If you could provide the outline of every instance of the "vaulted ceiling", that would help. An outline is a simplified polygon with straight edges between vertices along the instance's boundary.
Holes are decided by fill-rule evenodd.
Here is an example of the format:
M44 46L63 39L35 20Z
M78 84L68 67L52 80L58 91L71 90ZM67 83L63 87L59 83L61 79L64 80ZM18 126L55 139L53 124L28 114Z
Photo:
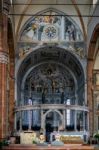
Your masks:
M12 0L12 5L11 10L9 14L9 16L12 20L14 26L13 27L15 31L16 38L16 40L18 36L22 28L22 27L25 23L32 15L36 14L36 13L48 8L54 8L60 11L65 13L65 14L70 16L70 17L76 21L76 22L80 27L82 31L85 38L86 40L87 32L87 27L89 20L90 22L91 17L90 17L95 7L96 6L92 4L94 3L98 0L65 0Z

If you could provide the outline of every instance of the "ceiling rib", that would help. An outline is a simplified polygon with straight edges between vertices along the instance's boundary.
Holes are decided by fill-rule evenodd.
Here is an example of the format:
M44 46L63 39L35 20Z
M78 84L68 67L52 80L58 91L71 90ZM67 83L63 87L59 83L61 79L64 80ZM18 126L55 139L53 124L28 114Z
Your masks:
M84 36L85 41L87 37L87 34L85 28L84 22L80 11L78 6L77 5L77 4L75 0L71 0L72 4L74 4L75 9L79 17L79 18L82 28Z
M16 32L16 40L18 38L18 34L21 24L22 21L25 15L28 16L30 16L30 14L25 14L25 13L29 7L30 5L34 5L36 4L31 4L32 2L32 0L27 0L27 2L23 5L26 5L22 13L20 14L8 14L11 15L21 15L19 20ZM73 5L75 8L78 15L71 15L70 16L75 17L79 17L83 31L85 40L86 38L86 34L87 36L86 32L83 20L81 13L77 5L78 5L75 0L71 0L72 4L65 4L68 5ZM85 15L85 17L90 17L86 15ZM43 3L42 5L44 5ZM56 3L55 5L57 5ZM68 15L66 15L68 16L70 15ZM98 17L97 15L96 17ZM21 4L22 4L22 3L21 2ZM48 4L47 3L47 5L48 5ZM52 5L53 5L53 4L52 3ZM33 15L32 14L32 16L33 16ZM84 17L84 16L83 15L83 17Z
M21 15L19 20L16 32L16 40L18 38L18 34L20 27L22 21L24 17L25 16ZM26 5L22 13L25 14L26 10L28 9L29 5ZM27 0L27 4L30 4L32 1L33 0Z

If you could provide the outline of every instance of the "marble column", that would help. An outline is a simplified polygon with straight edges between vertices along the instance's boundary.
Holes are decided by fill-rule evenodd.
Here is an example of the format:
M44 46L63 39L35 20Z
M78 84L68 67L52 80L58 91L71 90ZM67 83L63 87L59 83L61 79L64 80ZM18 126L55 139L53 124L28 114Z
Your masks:
M1 109L0 118L0 138L6 137L5 136L7 131L6 130L6 120L7 120L6 116L7 112L6 113L7 107L7 69L8 57L7 48L8 50L7 45L7 37L6 39L7 33L7 17L4 15L0 15L0 111Z
M41 110L41 128L44 129L45 129L45 125L44 120L45 122L44 117L43 110Z
M14 129L17 130L17 113L15 113L14 122Z
M8 120L10 124L9 125L9 129L8 130L12 129L13 130L15 125L14 118L15 115L13 111L16 105L16 101L14 99L14 91L15 93L14 84L15 80L14 79L14 60L12 61L10 59L8 71L9 72L8 77L9 90L8 88L9 94L8 100L9 108L9 112L8 117L9 115Z
M83 132L85 129L85 112L83 112Z
M89 130L89 111L87 114L87 124L88 122L87 126L88 132Z
M61 36L61 40L64 40L64 35L65 37L64 33L65 35L65 30L64 26L65 22L64 21L64 17L62 15L61 27L61 33L60 31Z
M89 113L89 125L90 135L93 135L94 131L94 106L93 103L94 105L93 100L93 85L92 81L93 73L92 75L93 71L93 62L94 64L93 60L89 59L88 62L87 78L87 89L88 93L87 97L88 101Z
M87 100L87 83L85 83L85 105L86 107L88 103Z
M29 130L31 130L32 122L32 111L30 110L28 110L28 114L29 122Z
M22 111L20 111L20 131L22 131Z
M54 110L53 115L53 124L54 130L57 125L59 127L60 124L58 123L60 123L58 119L58 115Z
M75 94L75 105L78 105L79 104L78 100L78 96L76 91Z
M7 118L6 117L8 112L7 111L7 65L6 63L8 58L6 53L4 52L0 52L0 111L1 109L0 118L0 138L2 138L6 136L7 130L6 132L7 127L6 124L7 126L6 120L7 122Z
M5 1L0 1L0 112L1 110L0 115L0 139L1 139L7 136L7 127L8 129L7 124L8 126L7 119L7 114L8 112L7 113L8 108L7 110L8 105L6 104L8 104L7 99L7 73L8 57L8 45L7 41L8 33L7 35L8 30L7 32L8 26L8 16L10 0L3 0Z
M74 128L76 132L77 130L77 110L75 110L74 123Z
M67 126L67 109L65 109L65 130Z
M65 131L66 125L66 112L67 111L63 110L63 127Z

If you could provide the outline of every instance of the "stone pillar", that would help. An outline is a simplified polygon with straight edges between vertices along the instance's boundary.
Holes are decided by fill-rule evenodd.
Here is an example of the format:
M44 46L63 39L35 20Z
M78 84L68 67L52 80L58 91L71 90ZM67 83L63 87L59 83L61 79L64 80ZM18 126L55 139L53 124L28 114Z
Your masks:
M76 91L75 94L75 105L78 105L78 96Z
M87 125L87 129L89 133L89 112L87 112L87 121L86 119Z
M87 83L85 83L85 105L86 107L88 103L87 100Z
M29 130L31 130L32 122L32 111L30 110L28 110L28 113L29 117L28 115L29 121Z
M85 129L85 112L83 112L83 132Z
M64 25L65 24L64 21L64 17L62 15L61 27L61 31L60 32L61 36L61 40L64 40L64 36L65 32Z
M20 111L20 131L22 131L22 111Z
M90 135L93 135L94 131L94 112L93 97L93 86L92 82L93 72L92 73L93 69L93 60L89 59L91 60L88 60L88 65L87 69L88 67L87 74L88 72L87 77L87 86L88 84L87 88L88 94L87 96L88 100L89 114L89 127Z
M65 131L66 126L65 122L66 124L66 112L64 108L63 113L63 127Z
M8 119L9 123L9 130L12 130L10 129L14 130L14 107L16 106L16 102L14 100L14 89L15 91L14 84L15 81L14 76L14 59L12 62L10 59L10 63L9 61L10 65L8 69L9 75L8 81L9 79L8 84L9 82L9 98L8 96L9 104L8 102L9 106L9 115L8 113L9 117L9 121Z
M7 121L7 112L8 114L7 109L8 111L7 106L8 108L7 103L7 72L8 56L8 48L7 37L8 21L8 17L9 5L10 7L9 2L11 1L7 0L2 0L4 1L0 1L0 112L1 110L0 115L0 138L3 138L7 136L7 124L9 124L5 121Z
M44 124L45 126L44 120L45 122L44 117L43 110L41 108L41 128L44 129L45 129L45 127Z
M17 113L15 113L14 122L14 128L16 132L17 129Z
M0 112L1 110L0 115L0 138L4 138L5 137L7 133L6 128L7 128L6 125L7 124L6 121L7 120L6 116L8 112L6 111L7 109L7 62L8 58L7 53L3 52L0 52Z
M75 114L74 121L74 128L76 132L77 130L77 110L75 110Z

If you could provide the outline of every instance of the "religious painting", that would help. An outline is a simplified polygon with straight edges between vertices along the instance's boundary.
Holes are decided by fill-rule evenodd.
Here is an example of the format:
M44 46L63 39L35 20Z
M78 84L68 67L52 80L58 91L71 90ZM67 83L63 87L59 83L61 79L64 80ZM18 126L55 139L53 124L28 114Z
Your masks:
M74 89L75 87L74 80L72 76L69 72L68 70L64 70L61 66L54 64L50 63L46 63L46 64L40 66L32 71L28 76L25 83L24 91L27 91L23 94L25 94L25 99L27 104L27 97L31 96L33 100L33 103L35 103L35 102L39 104L40 103L65 103L65 101L69 95L71 95L75 94Z
M37 41L42 41L46 42L62 40L60 41L83 41L83 37L81 32L79 28L74 22L67 17L61 14L59 14L53 10L51 10L46 12L39 15L35 16L26 26L24 30L21 35L21 40L24 41L28 41L32 42Z
M46 15L45 13L45 16L38 16L33 19L27 26L23 33L22 37L23 39L32 40L30 41L34 40L34 41L36 40L41 41L46 40L47 37L47 40L52 39L53 39L57 38L58 34L58 30L61 23L61 17L55 16L54 17L49 14L51 13L47 13ZM49 16L46 16L47 14Z

